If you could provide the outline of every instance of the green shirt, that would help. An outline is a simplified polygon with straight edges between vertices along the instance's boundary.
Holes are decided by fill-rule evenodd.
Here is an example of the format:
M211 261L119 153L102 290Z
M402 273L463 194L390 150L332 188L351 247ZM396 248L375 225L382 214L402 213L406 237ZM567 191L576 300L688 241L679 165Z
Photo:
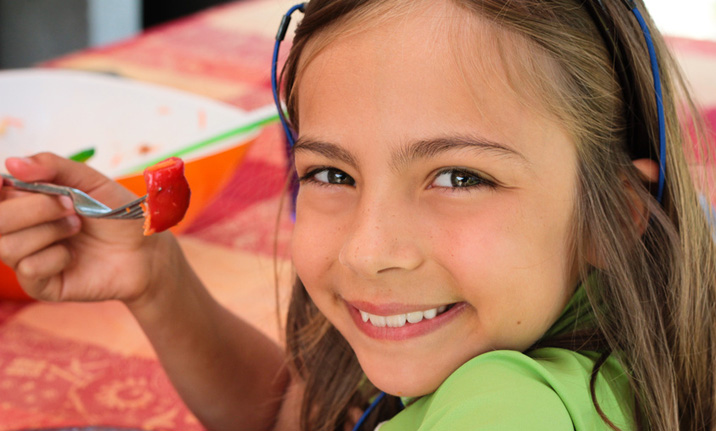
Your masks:
M582 431L611 430L598 414L591 397L589 386L592 367L600 354L589 352L578 352L556 348L543 348L525 353L505 350L488 352L471 359L450 375L434 393L412 400L403 411L379 427L380 431L476 431L547 430L551 431L572 430ZM626 376L616 360L611 356L601 368L596 381L595 388L599 405L611 422L624 431L635 430L632 418L633 396ZM579 288L563 313L547 334L558 333L592 320L583 289Z

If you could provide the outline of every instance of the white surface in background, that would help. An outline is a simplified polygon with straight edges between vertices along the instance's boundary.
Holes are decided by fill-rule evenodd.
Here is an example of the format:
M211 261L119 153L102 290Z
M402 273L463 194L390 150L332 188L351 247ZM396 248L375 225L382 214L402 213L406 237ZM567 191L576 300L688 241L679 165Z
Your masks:
M275 116L275 108L271 106L251 112L245 112L233 106L170 88L92 73L64 70L30 69L0 72L0 123L5 117L20 121L21 125L6 125L0 134L0 160L10 156L30 155L40 151L51 151L64 156L69 156L87 148L94 148L96 153L87 163L109 176L116 178L136 171L138 167L165 157L196 143L248 124ZM244 134L231 136L181 156L187 161L219 152L244 143L259 132L254 130Z
M647 7L657 25L663 34L698 39L707 39L716 40L716 0L644 0Z

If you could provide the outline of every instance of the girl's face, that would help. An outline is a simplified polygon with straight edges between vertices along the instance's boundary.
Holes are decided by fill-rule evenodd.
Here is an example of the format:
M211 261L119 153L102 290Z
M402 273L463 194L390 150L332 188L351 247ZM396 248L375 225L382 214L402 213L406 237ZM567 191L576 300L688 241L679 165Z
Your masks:
M298 84L300 135L295 148L296 169L301 180L292 250L296 271L317 306L350 343L369 379L380 389L399 396L417 396L433 392L452 372L473 357L495 349L524 350L537 341L556 320L578 282L570 251L570 227L574 208L576 184L576 151L566 132L540 112L539 104L520 99L507 86L496 48L479 37L457 42L444 23L466 13L446 6L421 9L354 35L339 37L308 63ZM494 63L477 74L460 66L459 57L467 51L479 56L477 61Z

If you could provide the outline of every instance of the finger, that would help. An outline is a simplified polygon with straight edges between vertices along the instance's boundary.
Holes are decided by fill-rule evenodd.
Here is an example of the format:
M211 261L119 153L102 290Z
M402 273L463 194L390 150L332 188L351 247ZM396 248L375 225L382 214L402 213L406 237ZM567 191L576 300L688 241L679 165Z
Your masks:
M70 237L80 231L81 223L78 215L71 215L61 219L47 223L45 223L5 235L0 236L0 259L12 268L16 268L23 259L51 246L51 245Z
M10 186L6 186L0 190L0 194L3 200L7 200L32 195L36 195L37 193L30 192L16 189Z
M69 198L64 196L60 197L51 196L40 194L23 194L23 195L0 202L0 235L13 232L33 226L53 221L74 213L72 202Z
M34 298L49 301L57 301L62 299L61 279L60 275L68 266L72 260L72 254L66 245L60 243L44 249L39 252L27 257L21 261L15 269L16 274L19 282L28 295Z

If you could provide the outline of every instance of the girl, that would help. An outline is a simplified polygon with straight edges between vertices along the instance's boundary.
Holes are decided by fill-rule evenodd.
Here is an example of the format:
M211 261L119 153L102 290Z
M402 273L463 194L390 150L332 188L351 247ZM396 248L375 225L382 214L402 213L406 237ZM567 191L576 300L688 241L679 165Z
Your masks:
M665 156L659 157L659 128L649 56L639 25L621 0L517 0L504 3L490 0L313 0L306 5L284 73L284 95L296 140L293 152L299 183L292 253L297 276L287 322L288 362L277 347L216 303L194 275L170 233L144 238L137 223L78 219L61 199L7 192L0 206L0 254L30 294L44 300L122 300L142 325L179 392L208 428L220 430L418 430L701 430L714 428L715 256L710 230L689 174L677 110L692 106L677 70L650 22L662 75L667 143ZM7 159L7 169L21 179L49 181L81 188L112 206L132 199L125 190L90 169L46 153L25 159Z

